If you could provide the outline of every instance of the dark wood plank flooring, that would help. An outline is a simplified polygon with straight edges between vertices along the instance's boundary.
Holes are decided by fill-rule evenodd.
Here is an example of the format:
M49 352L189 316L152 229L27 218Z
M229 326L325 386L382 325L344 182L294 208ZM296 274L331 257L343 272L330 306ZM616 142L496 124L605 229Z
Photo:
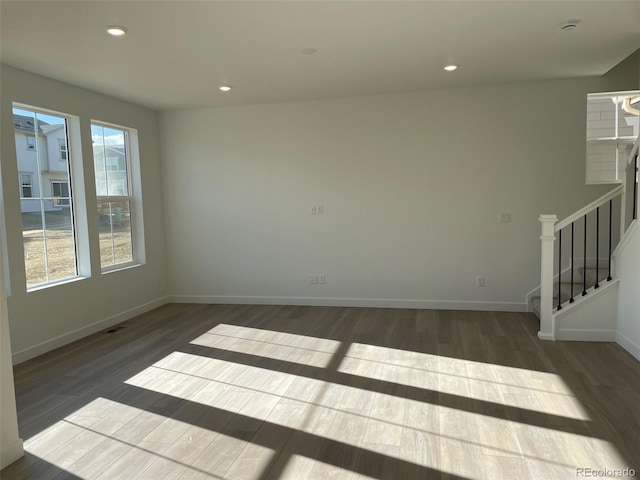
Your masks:
M101 332L15 367L20 436L25 440L25 457L2 471L1 479L283 479L557 479L580 478L580 469L608 470L611 475L625 468L640 470L640 363L613 343L543 342L537 339L538 321L533 315L515 313L278 306L190 305L170 304L123 323L116 332Z

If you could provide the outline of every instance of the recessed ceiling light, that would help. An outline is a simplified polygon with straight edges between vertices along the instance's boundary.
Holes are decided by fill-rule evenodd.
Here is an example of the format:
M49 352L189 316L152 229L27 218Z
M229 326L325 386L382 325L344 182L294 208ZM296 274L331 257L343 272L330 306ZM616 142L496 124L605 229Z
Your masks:
M453 71L457 69L458 68L457 65L455 65L451 64L444 67L444 70L449 71Z
M127 33L127 29L125 27L116 25L110 25L105 27L106 32L111 35L114 36L119 37L123 36Z
M305 48L300 51L305 55L311 55L317 53L317 49L313 48Z
M574 20L568 20L560 24L560 29L563 31L568 31L573 30L577 28L580 22L581 21L576 19Z
M220 90L224 92L227 92L231 90L232 88L233 87L226 85L222 85L224 86L220 86L219 89Z

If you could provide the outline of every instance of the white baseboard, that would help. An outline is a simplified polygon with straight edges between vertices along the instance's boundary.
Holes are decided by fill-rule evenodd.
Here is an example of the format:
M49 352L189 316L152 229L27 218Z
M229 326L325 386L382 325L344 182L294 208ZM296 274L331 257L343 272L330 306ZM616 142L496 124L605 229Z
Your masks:
M12 358L14 366L15 365L33 358L87 336L130 319L166 304L167 298L163 297L133 308L64 334L23 350L13 353Z
M549 334L541 332L543 331L538 331L537 335L540 340L554 341L555 339L553 335L554 334Z
M557 330L555 337L557 341L576 341L599 342L613 342L616 338L616 330L600 330L578 329L566 329L564 330Z
M168 303L226 304L278 305L318 306L378 308L438 309L443 310L465 310L488 311L527 312L527 307L525 303L461 301L415 300L407 299L384 299L350 298L297 297L249 296L221 296L199 295L169 295L167 299Z
M18 438L18 439L8 445L4 444L0 449L0 469L3 469L14 462L19 459L24 455L23 444L23 440Z
M615 340L622 348L628 352L638 360L640 361L640 345L632 340L627 336L620 332L616 332L616 336Z

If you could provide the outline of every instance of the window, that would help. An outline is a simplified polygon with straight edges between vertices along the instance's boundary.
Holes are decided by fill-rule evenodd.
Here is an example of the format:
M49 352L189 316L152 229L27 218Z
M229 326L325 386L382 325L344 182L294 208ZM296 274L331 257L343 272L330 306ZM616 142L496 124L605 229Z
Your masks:
M20 198L33 198L33 182L31 173L20 173Z
M134 233L131 226L136 224L132 221L135 211L130 177L131 155L130 135L132 131L124 128L93 122L91 126L92 135L99 225L100 258L103 271L107 271L115 267L125 265L134 261Z
M61 130L65 149L67 152L68 124L68 117L28 108L13 107L14 118L25 117L29 120L21 124L33 129L32 144L35 155L27 155L24 149L16 148L16 159L20 178L20 202L22 222L25 272L27 289L78 276L75 222L73 211L71 175L69 164L65 164L64 168L52 170L49 155L49 151L53 156L60 147L57 139L49 138L44 132L55 130ZM36 143L35 136L41 134L40 140ZM52 146L47 143L55 142Z
M123 168L119 168L119 164L118 159L117 157L107 157L106 160L106 169L107 171L111 171L126 170Z
M67 161L67 145L65 140L63 139L59 139L59 144L60 160L63 161Z
M64 181L52 181L52 190L54 199L54 204L58 206L69 206L70 197L69 196L69 187L68 182Z
M36 149L36 145L35 136L29 135L27 135L26 138L27 150L34 150Z
M587 184L604 183L620 183L629 153L639 133L640 91L632 92L619 92L588 95L587 106L587 149L586 180Z

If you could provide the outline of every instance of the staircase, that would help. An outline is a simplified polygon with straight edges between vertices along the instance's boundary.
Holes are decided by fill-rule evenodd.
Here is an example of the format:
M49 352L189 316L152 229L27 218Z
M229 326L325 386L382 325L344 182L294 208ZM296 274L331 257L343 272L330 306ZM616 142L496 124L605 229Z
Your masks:
M541 283L539 288L529 294L528 301L530 309L540 320L539 338L545 340L581 340L610 341L615 338L615 330L618 281L615 277L615 249L619 243L623 242L632 224L638 221L638 159L640 152L640 136L631 151L625 166L622 184L560 222L556 215L541 215L539 219L542 225L541 246Z
M607 281L607 272L594 267L579 267L575 273L574 278L579 279L579 284L566 281L560 283L556 281L553 285L553 289L554 295L552 304L555 305L568 303L574 303L575 299L581 297L584 291L584 284L588 295L597 284L599 289L601 284ZM530 304L532 312L540 319L540 295L535 295L530 298ZM560 297L557 296L559 291Z

